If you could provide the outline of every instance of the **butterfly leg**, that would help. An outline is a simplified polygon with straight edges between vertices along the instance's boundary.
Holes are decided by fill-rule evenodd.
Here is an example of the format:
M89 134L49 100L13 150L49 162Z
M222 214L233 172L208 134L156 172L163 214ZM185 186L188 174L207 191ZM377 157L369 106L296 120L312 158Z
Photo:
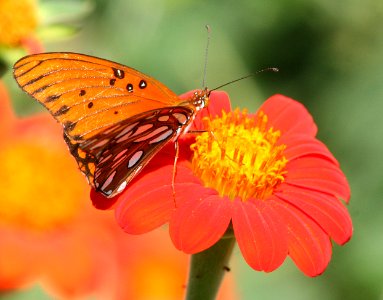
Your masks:
M196 134L201 133L208 132L211 136L217 143L222 152L223 147L224 148L221 144L221 143L216 136L213 131L203 130L192 130L194 131L189 131L186 133L192 134ZM226 154L225 153L225 157L226 157L230 160L234 162L237 162L231 158L231 157Z
M175 194L176 196L175 187L175 180L177 168L177 163L179 155L179 144L177 139L174 144L175 146L175 154L173 167L172 178L172 194L175 207L177 207L176 202L176 201Z

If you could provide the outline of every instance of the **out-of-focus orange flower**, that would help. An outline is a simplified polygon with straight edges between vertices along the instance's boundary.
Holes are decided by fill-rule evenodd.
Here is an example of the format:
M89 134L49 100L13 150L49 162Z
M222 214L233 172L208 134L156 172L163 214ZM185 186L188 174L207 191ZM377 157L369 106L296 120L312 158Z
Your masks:
M111 211L106 213L94 209L88 197L89 189L74 160L69 153L62 137L62 130L48 114L41 114L21 119L16 117L12 111L6 90L0 81L0 221L0 291L7 291L39 283L57 299L70 299L90 296L95 299L180 299L184 293L188 260L186 255L174 249L166 231L160 229L144 236L127 236L116 224ZM228 282L220 299L233 299L232 283Z
M38 17L37 0L20 0L16 1L10 0L2 0L0 3L0 45L3 45L7 47L18 47L20 46L25 47L28 53L35 53L42 52L42 46L34 34L38 24Z
M107 286L107 273L117 267L113 255L116 251L116 244L110 240L109 228L104 225L105 216L98 216L88 204L87 193L88 187L79 173L62 140L60 127L46 115L40 115L18 120L9 109L9 103L4 86L1 86L0 106L7 109L1 111L0 152L0 197L1 201L0 214L0 288L4 290L18 287L39 279L49 284L62 295L70 296L97 291Z

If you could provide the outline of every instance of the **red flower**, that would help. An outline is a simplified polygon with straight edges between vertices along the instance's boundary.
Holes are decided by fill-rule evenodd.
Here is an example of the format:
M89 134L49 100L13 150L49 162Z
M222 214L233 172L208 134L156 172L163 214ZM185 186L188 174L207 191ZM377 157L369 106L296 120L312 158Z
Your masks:
M180 157L177 169L175 188L176 196L174 202L171 185L174 156L174 146L170 144L158 154L122 194L116 197L115 213L118 223L127 233L138 234L147 232L168 222L170 235L175 246L182 251L192 254L205 250L221 239L228 227L232 227L240 249L247 263L254 269L269 272L280 266L288 255L306 275L314 276L322 273L330 260L332 247L330 238L340 245L346 243L352 235L352 224L349 214L340 199L348 201L350 196L349 185L337 162L325 145L315 138L317 128L311 116L300 103L281 95L272 96L260 108L256 114L249 114L245 111L231 111L228 96L221 92L212 92L208 109L197 116L194 127L208 130L198 136L186 135L180 139ZM103 198L91 193L96 206L101 206ZM210 114L210 119L201 117Z

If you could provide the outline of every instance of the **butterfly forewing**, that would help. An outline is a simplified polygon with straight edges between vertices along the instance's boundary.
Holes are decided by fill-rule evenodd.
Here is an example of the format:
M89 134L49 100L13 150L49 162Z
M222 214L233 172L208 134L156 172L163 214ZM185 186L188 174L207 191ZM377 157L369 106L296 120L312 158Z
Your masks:
M106 197L111 197L120 192L141 170L158 151L169 141L178 137L187 127L189 123L193 120L194 112L193 108L177 106L179 107L170 107L149 111L120 122L108 128L102 132L85 141L79 143L66 137L66 140L72 153L78 162L81 171L87 176L90 183L97 191L102 192Z
M180 101L178 97L164 85L148 76L128 67L106 60L86 55L73 53L44 53L24 57L14 65L14 76L21 88L45 106L58 121L63 124L66 134L70 137L79 140L87 139L98 134L108 127L137 114L167 106L176 106Z

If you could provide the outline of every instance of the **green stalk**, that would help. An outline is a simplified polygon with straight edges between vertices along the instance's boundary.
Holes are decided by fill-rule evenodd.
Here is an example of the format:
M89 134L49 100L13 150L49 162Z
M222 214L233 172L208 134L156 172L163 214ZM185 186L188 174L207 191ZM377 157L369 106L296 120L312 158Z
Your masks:
M223 278L225 272L229 271L228 264L235 242L235 238L231 235L230 237L225 237L220 240L213 246L206 250L191 256L190 268L186 294L186 300L211 300L215 299Z

